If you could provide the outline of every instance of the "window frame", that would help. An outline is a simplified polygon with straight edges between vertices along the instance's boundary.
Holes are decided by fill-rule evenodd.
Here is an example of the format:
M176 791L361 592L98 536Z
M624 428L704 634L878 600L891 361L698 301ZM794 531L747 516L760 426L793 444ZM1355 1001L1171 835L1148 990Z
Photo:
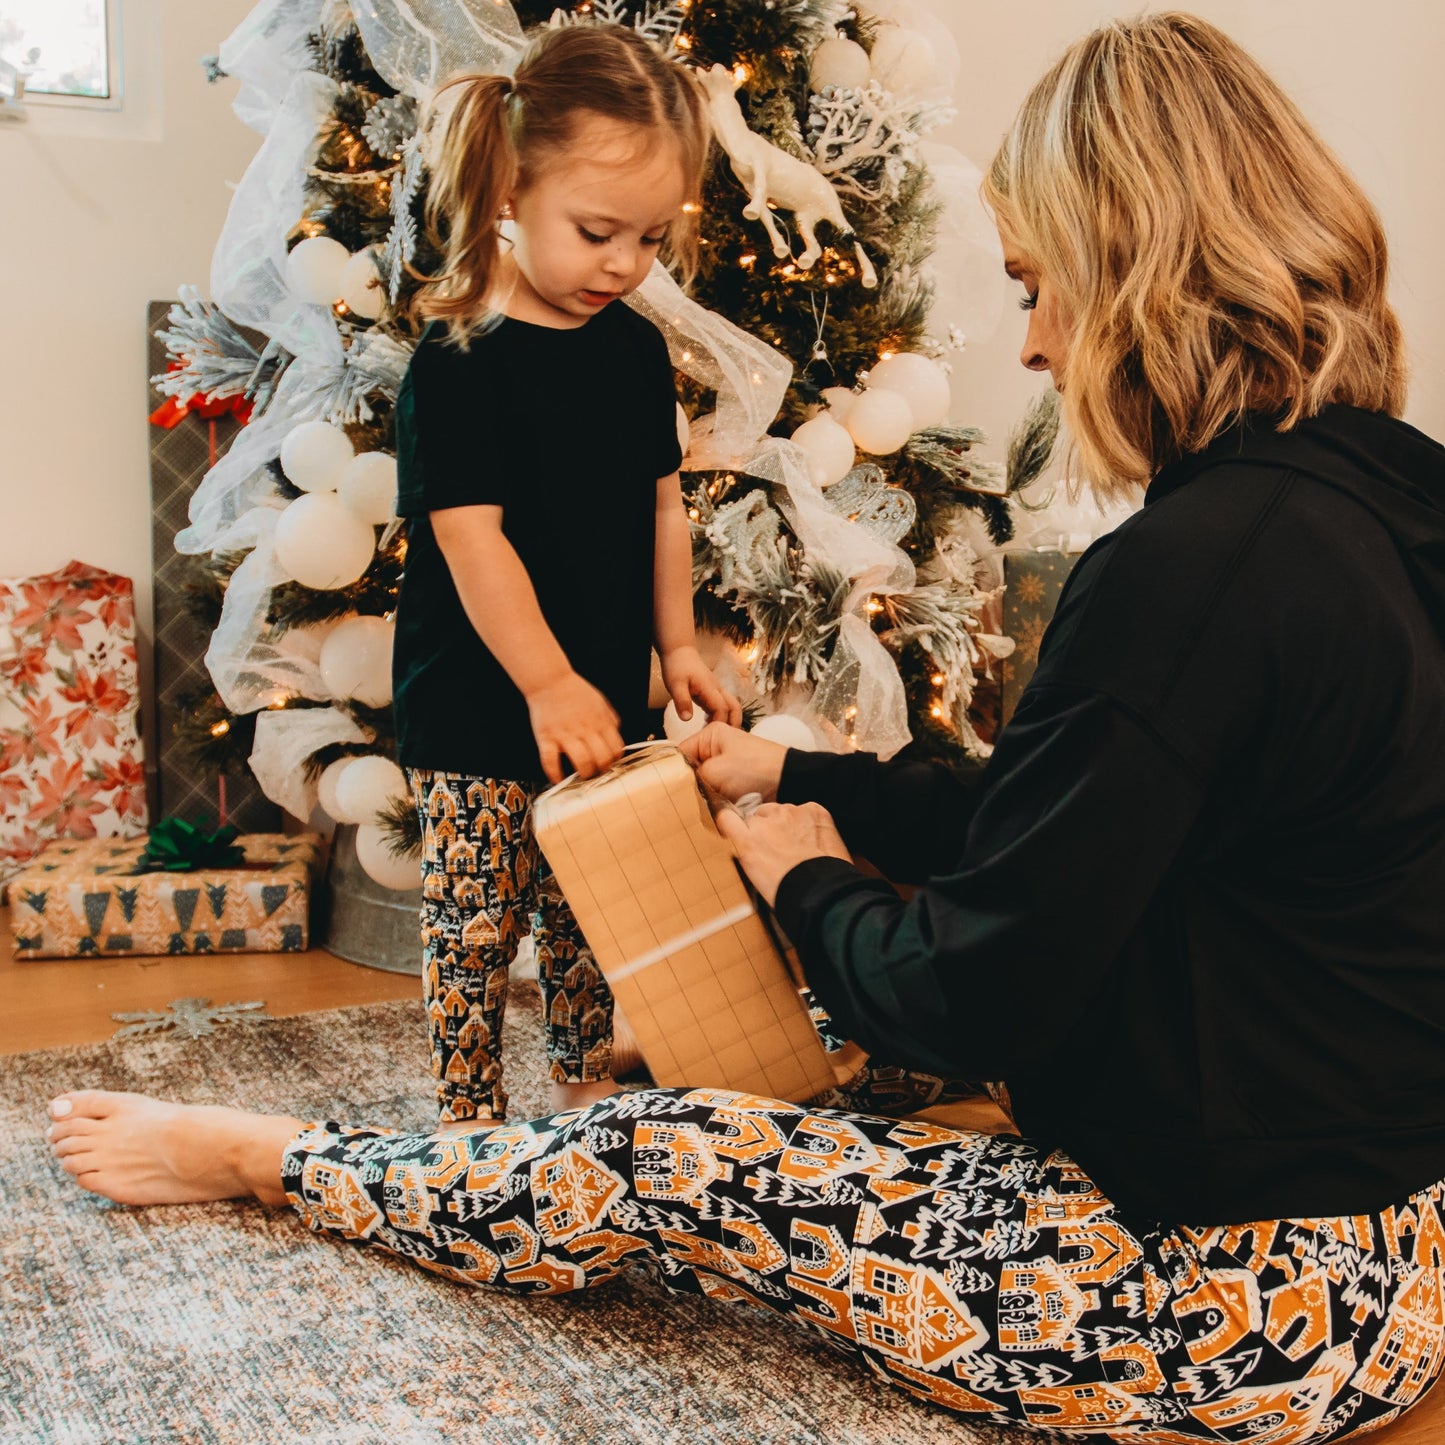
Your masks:
M123 0L100 0L105 31L107 95L93 96L76 93L46 92L31 89L28 84L24 96L24 106L45 110L68 109L90 112L121 112L125 107L125 77L123 35Z

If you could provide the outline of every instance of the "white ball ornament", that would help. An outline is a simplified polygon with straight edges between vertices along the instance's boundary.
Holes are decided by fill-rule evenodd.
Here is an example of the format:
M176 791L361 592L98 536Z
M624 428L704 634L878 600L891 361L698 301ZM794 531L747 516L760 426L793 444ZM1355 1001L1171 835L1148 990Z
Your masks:
M336 795L336 785L342 772L353 759L348 756L339 759L330 764L323 770L318 779L318 801L323 812L335 822L340 823L348 821L342 816L341 807Z
M381 315L386 303L386 292L382 289L375 248L367 247L349 257L339 274L337 295L352 313L366 320L375 320Z
M901 352L884 358L870 370L867 383L870 390L881 388L896 392L907 400L913 415L915 429L941 425L947 418L951 403L951 394L948 376L937 362L921 354Z
M853 89L865 89L873 73L868 53L853 40L840 36L823 41L812 54L809 70L809 83L812 91L819 92L829 85Z
M397 469L395 459L383 452L366 452L355 456L341 471L337 485L338 496L347 509L368 525L384 525L390 522L395 514L397 494Z
M304 302L331 306L341 295L341 275L351 256L344 245L330 237L317 236L301 240L288 254L286 261L287 284L293 295Z
M824 412L803 423L792 435L791 440L804 451L813 481L820 487L826 488L840 480L852 469L856 459L854 439L834 417Z
M375 552L375 531L346 508L334 492L318 492L302 496L289 504L279 516L274 533L275 560L290 578L314 590L329 590L349 586L364 573Z
M823 389L819 395L828 408L828 415L841 424L845 424L847 415L857 397L856 393L847 387L837 386Z
M374 823L377 815L387 810L395 799L411 797L409 788L401 768L389 758L373 754L350 759L335 783L335 798L344 821L365 825Z
M663 723L664 733L668 740L678 743L699 732L707 725L708 715L700 705L694 703L691 717L684 721L679 715L673 702L669 700L664 710Z
M335 491L345 468L354 456L354 447L345 432L327 422L318 420L302 423L292 428L283 441L280 456L281 467L289 481L304 492Z
M899 450L912 434L915 428L912 410L908 402L900 393L883 388L875 390L870 387L856 400L847 417L846 428L852 439L863 452L876 456L889 455Z
M937 89L941 80L934 49L929 36L918 30L895 26L883 26L878 29L871 56L872 74L884 89L904 98L920 98Z
M389 839L382 829L372 824L364 824L358 828L355 839L357 858L367 876L380 886L397 891L419 889L421 885L421 862L415 854L398 855L392 852Z
M395 625L381 617L357 616L343 620L327 636L320 650L319 667L322 680L332 697L338 700L353 699L369 707L381 708L392 700L392 655Z
M812 731L802 719L787 713L778 713L761 718L751 729L752 735L777 743L788 748L806 751L817 750L817 742Z

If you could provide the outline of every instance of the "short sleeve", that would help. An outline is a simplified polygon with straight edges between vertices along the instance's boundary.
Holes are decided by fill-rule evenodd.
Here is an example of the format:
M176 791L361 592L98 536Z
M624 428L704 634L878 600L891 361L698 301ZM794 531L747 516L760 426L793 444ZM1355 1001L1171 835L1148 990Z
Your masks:
M445 334L434 322L415 349L395 403L395 429L398 475L398 515L409 518L460 505L507 505L507 479L515 473L498 455L497 394L486 382L490 368L479 348L488 338L480 338L469 352L460 352L445 341Z
M677 415L678 402L673 369L665 339L654 323L639 317L644 329L643 342L647 357L643 372L647 389L645 414L649 421L646 445L650 459L647 469L657 478L668 476L680 468L683 454L678 434Z

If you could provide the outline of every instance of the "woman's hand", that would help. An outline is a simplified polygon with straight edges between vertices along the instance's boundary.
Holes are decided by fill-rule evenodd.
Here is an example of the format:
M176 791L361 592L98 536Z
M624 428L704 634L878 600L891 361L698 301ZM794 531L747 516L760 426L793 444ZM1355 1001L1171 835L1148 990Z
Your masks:
M815 803L796 805L764 804L748 820L731 811L720 812L716 818L719 833L735 847L741 868L770 907L774 904L781 881L793 867L815 857L833 857L849 862L853 861L827 810Z
M603 693L573 670L527 695L530 718L544 773L551 783L561 782L564 773L560 759L563 754L582 777L590 777L610 767L622 755L624 746L619 729L619 717Z
M742 713L739 701L724 690L704 662L695 646L680 646L659 655L663 680L680 719L686 721L692 717L694 700L702 706L711 721L737 726L741 723Z
M775 801L787 748L728 725L711 724L680 744L680 750L697 771L704 784L713 791L734 802L751 793L758 794L764 803Z

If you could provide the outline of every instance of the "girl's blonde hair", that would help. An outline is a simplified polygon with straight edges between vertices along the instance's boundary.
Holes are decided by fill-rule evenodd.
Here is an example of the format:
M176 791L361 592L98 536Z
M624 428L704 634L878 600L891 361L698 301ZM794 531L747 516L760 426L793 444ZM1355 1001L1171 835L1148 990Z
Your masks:
M1085 476L1104 497L1125 492L1180 455L1198 451L1245 413L1268 413L1282 431L1333 402L1399 414L1407 383L1398 322L1386 298L1387 249L1379 218L1365 195L1276 84L1250 56L1214 26L1185 13L1163 13L1107 25L1073 45L1033 89L992 163L983 188L1004 235L1033 260L1054 291L1070 341L1061 388L1065 415Z
M539 31L525 50L513 76L475 75L458 77L437 91L427 124L442 126L425 211L426 228L444 259L441 271L425 280L413 307L420 317L445 320L452 339L462 346L493 318L491 298L501 255L498 223L508 197L527 187L573 138L579 114L585 113L664 135L678 145L687 199L695 203L701 190L710 141L710 127L700 90L690 72L671 62L634 31L615 25L577 25ZM661 254L665 262L678 265L684 285L691 281L697 265L696 203L671 224Z

